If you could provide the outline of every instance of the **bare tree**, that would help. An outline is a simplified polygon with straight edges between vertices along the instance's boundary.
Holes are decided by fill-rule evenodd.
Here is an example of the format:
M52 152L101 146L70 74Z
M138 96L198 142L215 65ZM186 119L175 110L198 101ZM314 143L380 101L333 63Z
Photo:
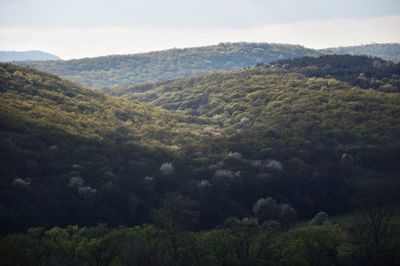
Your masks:
M390 208L382 206L367 206L363 211L362 219L362 223L359 234L364 242L365 247L366 245L366 250L371 258L369 260L372 265L379 265L381 261L384 251L391 238L391 234L389 233L389 229L390 223L394 216L393 210Z
M376 184L367 184L362 189L362 193L363 195L361 203L362 215L361 223L357 226L356 231L360 247L364 252L362 259L366 265L385 265L386 257L385 253L388 248L388 244L392 237L389 231L391 223L394 217L394 211L387 203L391 196L389 190Z

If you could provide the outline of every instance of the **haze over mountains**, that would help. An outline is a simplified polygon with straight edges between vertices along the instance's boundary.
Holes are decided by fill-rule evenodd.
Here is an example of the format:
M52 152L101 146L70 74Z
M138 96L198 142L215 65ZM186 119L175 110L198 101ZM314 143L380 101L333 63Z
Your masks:
M30 51L0 51L0 62L24 61L32 61L30 60L39 61L58 60L62 59L57 56L49 53L37 50L34 50Z
M325 53L343 54L358 55L366 55L370 56L379 57L386 60L390 60L396 62L400 62L400 44L396 43L392 43L382 44L373 43L371 44L362 45L358 46L338 47L323 49L321 50Z
M21 65L30 66L46 72L54 74L89 87L100 89L117 85L125 85L168 80L180 77L187 77L213 71L225 71L247 67L262 63L266 64L281 59L287 59L305 56L316 56L324 54L359 54L380 57L397 62L399 61L400 49L400 44L376 44L318 50L310 49L296 45L260 43L222 43L218 45L181 49L175 49L131 55L115 55L100 57L60 61L42 62L21 62Z

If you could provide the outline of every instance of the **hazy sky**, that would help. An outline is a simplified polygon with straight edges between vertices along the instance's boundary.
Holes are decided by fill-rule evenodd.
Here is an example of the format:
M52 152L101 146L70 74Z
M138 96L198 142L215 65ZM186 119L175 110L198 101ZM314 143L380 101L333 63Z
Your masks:
M344 45L353 45L374 42L400 42L400 0L287 0L164 0L147 0L143 1L113 0L0 0L0 50L42 50L51 52L65 59L112 54L140 52L178 47L185 47L239 41L294 43L316 48Z

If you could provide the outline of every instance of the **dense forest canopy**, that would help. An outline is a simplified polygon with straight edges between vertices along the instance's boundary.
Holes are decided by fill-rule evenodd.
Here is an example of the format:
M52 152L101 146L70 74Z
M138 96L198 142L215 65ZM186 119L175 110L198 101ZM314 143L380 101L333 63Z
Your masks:
M137 197L130 191L135 185L139 193L152 194L145 191L145 176L159 170L161 163L173 160L173 156L168 154L178 148L174 143L191 143L206 134L201 130L205 122L200 118L170 112L141 103L132 103L122 99L118 99L86 89L54 76L4 63L1 67L0 105L1 127L1 217L2 233L26 228L33 225L70 224L74 223L85 224L103 220L100 216L107 215L119 223L127 223L126 218L131 215L127 208L135 208ZM105 207L112 201L119 207ZM118 216L107 213L106 208L112 212L119 212ZM94 208L94 202L104 209Z
M0 266L400 266L400 30L400 0L306 1L286 0L278 1L178 0L160 1L32 0L0 1L0 83Z
M400 64L374 57L345 55L326 55L318 58L312 57L307 57L291 60L280 60L273 63L281 67L291 69L310 77L324 77L329 76L349 83L355 86L358 86L365 89L374 89L388 92L399 91L400 85Z
M203 265L367 265L395 265L399 263L399 220L388 207L399 203L400 143L400 65L377 58L346 55L328 55L317 57L312 54L303 58L285 59L236 70L152 83L113 86L100 92L34 69L8 64L0 64L0 232L0 265ZM351 212L356 209L363 209L362 219L349 225L338 225L331 216ZM110 66L108 58L104 63L102 72ZM231 44L220 44L227 50Z
M305 56L316 56L324 54L359 54L371 56L376 56L399 62L400 50L400 44L376 44L363 46L326 49L320 50L310 49L297 45L265 43L243 43L223 43L216 45L192 48L176 49L129 55L113 55L100 57L61 61L31 62L22 62L18 64L31 66L43 71L54 74L89 87L100 89L107 88L117 85L135 84L169 80L184 77L197 76L203 73L215 71L227 71L255 65L259 63L266 64L277 60L297 58Z
M146 265L150 266L173 265L241 266L246 265L256 266L269 265L308 265L312 266L331 265L398 265L399 257L400 219L392 219L388 222L384 221L385 231L378 234L379 244L373 241L373 235L369 231L370 227L366 224L361 225L353 230L347 230L338 224L334 224L328 221L301 227L293 228L287 231L281 231L267 224L261 226L256 223L255 219L230 220L224 226L212 230L197 232L174 232L148 225L126 228L122 227L111 229L103 224L93 227L70 226L66 228L55 227L48 230L41 228L31 228L27 234L21 235L11 235L0 239L0 261L4 266L27 265L131 265L135 266Z
M224 219L231 216L242 218L252 216L252 206L260 199L273 197L289 215L292 207L298 218L310 218L320 211L337 214L353 210L362 196L361 192L370 187L379 187L384 191L388 202L397 201L400 143L400 98L395 65L377 61L381 64L365 64L369 67L382 67L381 76L374 78L380 82L377 88L360 87L355 83L335 78L334 72L303 72L303 64L293 60L294 66L275 64L152 84L118 87L110 91L119 97L89 90L78 85L38 71L7 64L1 65L1 174L2 178L0 194L2 234L21 231L33 226L66 226L70 224L91 225L104 222L111 226L139 224L154 221L165 224L154 217L168 217L162 209L157 216L155 209L161 206L175 206L176 201L190 207L196 206L198 223L192 223L191 230L210 228L223 223ZM335 60L344 68L346 60L378 60L361 57L330 56L312 60L310 68L314 70ZM190 204L178 197L170 202L161 199L170 192L180 193L195 203ZM391 90L380 89L388 84L395 88Z

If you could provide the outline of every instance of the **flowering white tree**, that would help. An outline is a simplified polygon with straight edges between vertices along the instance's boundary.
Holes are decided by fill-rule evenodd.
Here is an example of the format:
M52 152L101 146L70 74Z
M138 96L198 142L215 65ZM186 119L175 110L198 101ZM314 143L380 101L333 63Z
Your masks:
M162 163L161 167L160 165L160 170L164 175L168 175L173 173L174 171L174 167L172 163L170 162L164 162L166 163Z

